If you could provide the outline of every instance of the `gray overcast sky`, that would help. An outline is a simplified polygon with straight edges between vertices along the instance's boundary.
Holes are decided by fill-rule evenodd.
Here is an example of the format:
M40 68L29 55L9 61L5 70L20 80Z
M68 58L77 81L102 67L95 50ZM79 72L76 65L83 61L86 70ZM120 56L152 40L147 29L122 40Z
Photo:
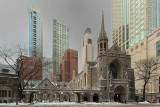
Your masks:
M109 41L109 46L111 46L111 36L112 32L111 30L112 22L112 18L111 14L112 10L111 8L112 6L111 4L112 0L0 0L0 45L9 44L17 44L15 43L25 44L28 48L29 42L29 22L28 9L33 7L31 6L33 6L41 11L41 15L43 22L43 51L44 57L51 57L52 53L52 19L55 19L61 23L66 24L69 28L69 46L70 48L78 51L79 57L78 56L79 64L79 73L82 69L81 63L82 55L82 41L84 34L85 29L90 26L94 39L94 56L96 61L97 51L97 39L99 35L101 24L102 11L104 11L105 27Z

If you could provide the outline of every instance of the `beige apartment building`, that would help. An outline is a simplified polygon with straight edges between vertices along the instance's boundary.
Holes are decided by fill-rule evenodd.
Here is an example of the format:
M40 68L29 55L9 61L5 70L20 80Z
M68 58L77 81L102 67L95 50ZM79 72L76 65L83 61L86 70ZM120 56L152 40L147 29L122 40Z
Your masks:
M135 72L135 82L136 94L140 96L141 98L143 91L143 82L142 80L138 80L138 76L136 75L138 71L135 68L138 61L145 59L156 58L160 59L160 29L158 29L155 31L149 36L144 37L144 39L140 41L136 44L135 44L128 49L126 51L127 54L131 55L131 65ZM158 70L154 71L153 75L155 75L155 77L152 77L148 84L147 83L146 92L147 93L146 95L147 101L148 99L150 102L152 97L152 100L156 100L156 98L159 94L160 96L160 67Z
M144 37L150 35L152 32L154 30L159 27L160 27L160 13L159 9L160 5L160 1L158 0L112 0L112 41L113 45L116 41L118 44L118 46L120 46L122 50L125 50L129 48L129 46L132 46L140 41L144 39Z
M160 1L158 0L112 0L112 44L117 43L119 47L120 46L122 50L127 52L127 54L131 55L131 67L134 68L135 74L135 80L137 79L135 67L135 63L142 59L146 59L152 57L157 57L159 56L158 52L159 44L158 40L160 40L159 35L160 19L160 9L159 11L160 5ZM156 99L156 94L160 93L159 80L159 76L157 76L157 77L150 81L147 87L146 93L148 93L148 100L152 98L152 99ZM143 90L142 85L142 83L138 81L135 81L136 93L137 94L141 94ZM155 92L155 95L150 94ZM158 69L156 72L160 72Z

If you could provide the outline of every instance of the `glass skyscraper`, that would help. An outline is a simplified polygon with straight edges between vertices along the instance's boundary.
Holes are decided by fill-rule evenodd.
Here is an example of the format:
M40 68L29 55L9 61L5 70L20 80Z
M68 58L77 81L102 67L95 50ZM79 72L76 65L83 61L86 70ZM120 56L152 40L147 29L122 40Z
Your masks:
M53 55L52 53L53 61L53 75L54 79L53 80L59 81L60 79L60 65L62 62L62 58L64 55L65 50L69 49L69 28L65 25L62 24L57 21L58 20L53 19Z
M33 9L29 11L29 57L38 58L42 58L42 52L43 54L42 47L42 36L41 19L40 10L39 10L35 8L31 8Z
M148 36L149 35L158 28L160 27L160 0L112 0L112 43L118 42L116 43L122 48L120 49L125 50L142 40L144 39L144 36Z

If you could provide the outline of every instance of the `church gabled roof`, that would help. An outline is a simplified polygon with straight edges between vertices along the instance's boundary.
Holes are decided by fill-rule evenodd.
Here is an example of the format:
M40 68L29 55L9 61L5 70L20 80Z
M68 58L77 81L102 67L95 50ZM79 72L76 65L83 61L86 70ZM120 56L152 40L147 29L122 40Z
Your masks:
M114 46L113 44L109 51L112 52L118 52L122 53L121 48L116 44L118 43L114 43Z
M52 81L50 81L46 78L43 80L42 81L38 86L38 87L42 87L42 88L46 87L50 87L51 88L56 87L50 82Z

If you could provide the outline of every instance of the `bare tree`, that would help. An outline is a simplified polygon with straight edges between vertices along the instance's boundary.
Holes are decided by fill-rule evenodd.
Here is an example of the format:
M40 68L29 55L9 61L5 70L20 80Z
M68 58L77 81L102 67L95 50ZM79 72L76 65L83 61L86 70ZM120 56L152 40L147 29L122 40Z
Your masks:
M42 63L42 59L40 58L32 58L26 57L27 53L27 48L26 50L25 46L17 45L15 47L11 47L7 46L9 47L3 46L5 47L0 47L0 58L6 62L16 73L18 77L18 81L17 85L19 93L19 96L18 94L17 99L19 98L21 101L23 96L23 91L26 87L27 86L29 81L37 79L37 78L42 79L42 75L37 74L40 72L42 72L42 67L48 65L52 63L52 62L47 61ZM23 81L25 80L26 82Z
M152 74L156 74L155 70L156 71L160 66L160 63L157 61L160 61L156 58L150 58L148 59L140 60L140 61L136 63L136 67L135 68L137 71L136 76L137 74L138 79L136 80L142 80L143 82L143 100L145 101L146 86L149 81L152 77L157 76Z

